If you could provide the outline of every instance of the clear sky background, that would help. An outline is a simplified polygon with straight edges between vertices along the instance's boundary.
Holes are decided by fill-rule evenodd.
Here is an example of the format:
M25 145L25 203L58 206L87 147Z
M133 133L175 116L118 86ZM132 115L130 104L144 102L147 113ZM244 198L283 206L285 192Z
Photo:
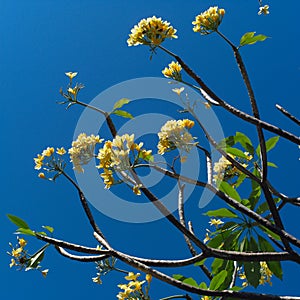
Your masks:
M246 31L256 31L272 37L266 41L241 50L258 99L262 118L298 134L300 130L275 109L276 102L299 116L299 26L298 22L300 1L270 1L270 16L257 16L258 0L199 1L141 1L77 1L39 1L3 0L0 4L0 44L1 132L2 136L1 157L1 213L0 222L2 230L0 245L1 278L0 293L2 299L81 299L85 297L92 299L114 299L118 291L116 284L124 281L122 275L111 274L104 278L102 287L94 284L91 279L97 274L93 263L87 265L65 259L50 248L42 265L50 270L46 280L37 272L18 272L9 268L8 243L17 241L12 234L16 228L4 216L8 213L20 216L36 229L43 225L53 225L56 237L92 246L96 245L73 188L62 178L55 184L38 179L31 159L48 145L69 147L77 121L82 111L81 107L73 107L67 111L55 102L60 100L59 88L66 85L67 79L63 72L79 71L78 80L86 85L81 99L89 102L99 93L113 85L128 79L148 76L161 77L161 70L172 60L159 50L150 62L148 49L144 47L128 47L126 41L131 28L142 18L155 15L169 21L178 31L179 39L166 42L167 47L180 55L222 97L243 110L250 112L249 103L230 49L215 35L203 37L193 32L191 23L196 15L215 4L225 8L226 14L220 29L236 44ZM112 245L130 254L166 258L183 258L189 255L181 236L164 220L146 224L130 224L111 219L94 210L95 215ZM278 189L291 196L299 195L299 152L297 147L281 138L279 145L270 155L270 160L276 162L279 168L271 171L270 178ZM295 295L299 295L299 268L294 264L287 262L284 266L284 282L274 279L274 287L264 287L266 292ZM250 128L220 109L215 109L227 136L237 131L246 131ZM288 206L283 212L286 228L293 234L299 236L299 210ZM188 202L188 211L192 212L199 231L207 227L208 218L203 216L196 203ZM152 291L153 299L168 296L175 289L157 284L154 280ZM29 239L29 248L41 246L33 239ZM251 129L250 136L255 137L255 130ZM216 199L212 207L222 202ZM142 112L144 107L135 108Z

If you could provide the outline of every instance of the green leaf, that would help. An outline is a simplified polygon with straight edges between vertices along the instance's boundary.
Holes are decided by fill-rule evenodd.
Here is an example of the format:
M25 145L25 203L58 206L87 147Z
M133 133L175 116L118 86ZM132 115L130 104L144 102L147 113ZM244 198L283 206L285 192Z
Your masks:
M280 236L273 232L267 228L263 226L260 226L261 229L266 233L276 240L279 241L281 240Z
M129 113L125 111L121 110L115 110L111 113L125 118L133 119L133 116Z
M238 177L237 182L236 180L235 186L236 188L240 186L244 181L247 177L247 175L243 173L241 173Z
M269 210L269 206L267 202L266 201L264 202L260 205L258 207L256 211L257 213L261 215L268 210Z
M277 278L282 279L283 274L281 265L280 261L267 261L267 264L269 268ZM258 235L258 237L259 247L262 252L273 252L274 250L273 246L264 238L262 236Z
M222 284L226 278L227 276L227 271L225 270L223 270L215 276L213 278L210 283L209 289L212 290L217 290Z
M248 136L240 132L236 132L235 139L235 141L240 143L244 149L252 155L254 154L254 148L251 141Z
M26 235L35 236L35 232L28 228L18 228L16 231L17 234L22 234Z
M262 34L255 35L256 32L247 32L241 37L240 42L240 47L247 45L255 44L256 42L261 41L261 42L267 39L268 37Z
M207 245L212 248L217 248L223 243L223 239L222 235L219 234L217 235L209 241Z
M18 217L10 214L7 214L7 216L12 223L13 223L20 228L29 229L29 227L27 223L25 221Z
M198 285L196 281L192 278L190 277L191 278L187 278L183 280L183 283L187 284L191 286L198 287Z
M241 200L241 198L237 191L228 183L224 181L223 180L220 184L219 189L227 195L232 198L240 202Z
M267 162L267 165L271 167L278 168L278 167L275 163L269 162Z
M281 262L279 261L267 261L267 264L269 268L273 273L275 276L281 280L282 280L283 276L282 268L281 266Z
M260 268L260 263L258 262L244 262L244 267L245 273L247 280L252 286L256 287L259 285L259 281L261 277Z
M182 281L186 279L186 277L180 274L173 274L172 277L177 280Z
M204 290L207 290L208 288L205 282L201 282L199 285L199 289L200 288Z
M41 227L47 230L51 233L55 232L54 231L54 228L50 226L43 226Z
M130 100L126 98L122 98L116 102L113 107L113 110L115 110L122 107L124 105L129 103L130 101Z
M200 266L204 264L206 260L207 259L204 259L200 261L195 263L194 266Z
M212 273L213 274L217 274L219 273L219 269L223 266L224 262L224 260L219 258L215 258L212 263L211 265Z
M223 149L227 152L226 153L234 155L234 156L242 158L247 159L247 155L243 154L245 153L239 149L230 147L230 148Z
M265 144L266 144L266 150L267 152L274 148L276 145L279 139L279 136L275 136L267 140ZM257 149L256 147L256 152L259 157L260 155L260 145L258 145Z
M237 218L237 215L230 210L225 208L222 208L220 209L209 211L203 214L205 215L215 217L222 217L233 218Z

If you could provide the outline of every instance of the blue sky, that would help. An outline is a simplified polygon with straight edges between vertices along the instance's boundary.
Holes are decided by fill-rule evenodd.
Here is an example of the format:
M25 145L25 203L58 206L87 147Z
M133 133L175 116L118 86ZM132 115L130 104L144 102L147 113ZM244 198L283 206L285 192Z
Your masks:
M46 280L37 272L16 272L8 268L9 258L6 254L9 241L15 242L12 234L15 228L5 217L6 213L16 214L26 220L34 229L44 225L53 225L57 237L88 245L95 246L91 231L82 213L75 190L61 177L55 184L38 179L33 168L33 157L48 145L68 147L72 141L75 126L82 111L81 107L73 107L67 111L55 102L60 100L59 88L66 85L67 79L63 72L79 71L78 80L86 85L82 93L82 100L89 102L102 91L122 81L142 77L161 77L161 70L172 60L159 50L150 62L147 47L127 47L126 39L131 28L142 18L155 15L167 20L178 30L179 39L166 42L167 47L181 56L220 96L245 111L250 112L247 96L230 50L218 37L213 35L204 37L192 32L192 23L195 16L212 5L219 5L227 10L220 30L237 43L246 31L256 31L271 37L264 42L241 49L254 87L263 119L274 123L297 134L297 128L274 108L277 102L293 113L299 112L299 101L298 90L300 70L298 13L300 6L299 1L273 1L270 5L270 16L257 16L258 1L157 1L49 1L1 1L0 37L1 93L2 162L1 183L2 194L0 223L3 229L0 250L2 286L0 294L5 298L41 299L65 298L80 299L85 296L92 298L114 299L118 291L116 284L123 281L121 276L112 274L104 278L102 287L93 284L91 278L95 276L96 271L93 264L85 265L61 257L52 249L48 252L43 265L51 270ZM114 220L94 210L95 216L113 246L133 255L183 258L189 255L181 236L165 220L144 224L132 224ZM292 196L298 195L299 175L299 151L295 145L282 139L270 155L270 160L276 162L279 168L270 172L270 178L278 189ZM284 267L284 283L274 280L274 286L265 288L265 292L299 295L298 281L299 271L295 264L287 263ZM232 134L237 130L246 131L251 128L219 109L215 109L226 135ZM295 226L299 214L292 206L283 210L286 227L292 233L299 236L299 226ZM197 203L188 202L188 211L194 212L195 225L206 227L208 220L197 207ZM173 289L153 282L153 299L169 295ZM143 112L146 107L133 108L136 114ZM40 245L31 239L29 246L36 247ZM250 137L255 138L255 130L251 129ZM216 199L211 207L222 203ZM286 7L294 7L286 13Z

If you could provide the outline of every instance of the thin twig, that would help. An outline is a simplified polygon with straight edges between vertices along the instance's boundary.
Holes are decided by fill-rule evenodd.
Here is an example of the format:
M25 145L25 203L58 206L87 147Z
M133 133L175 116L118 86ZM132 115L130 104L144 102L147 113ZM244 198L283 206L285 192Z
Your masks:
M292 121L296 123L296 124L300 126L300 120L290 113L288 111L278 104L275 105L278 110L286 116Z

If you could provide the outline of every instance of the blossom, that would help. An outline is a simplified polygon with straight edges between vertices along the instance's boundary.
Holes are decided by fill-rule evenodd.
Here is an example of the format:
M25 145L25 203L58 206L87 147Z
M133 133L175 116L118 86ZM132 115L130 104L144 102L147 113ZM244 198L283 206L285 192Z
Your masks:
M64 74L70 78L71 81L75 76L77 76L78 73L76 72L67 72Z
M44 156L40 154L38 154L36 159L35 157L34 159L35 165L35 169L40 170L43 165Z
M184 90L184 87L180 87L182 88L176 88L172 89L173 93L174 91L179 97L180 95Z
M158 133L159 141L157 146L159 154L163 154L166 152L177 148L181 150L186 152L190 152L191 148L196 145L192 136L187 130L194 126L194 122L188 119L184 119L182 120L171 120L166 122L161 128L160 132Z
M127 40L128 46L136 46L141 44L148 45L153 45L157 46L161 44L166 38L177 38L176 34L175 36L176 30L170 24L170 23L154 16L146 19L143 19L136 25L131 29L131 33L129 35L129 39Z
M92 135L88 136L87 135L86 133L80 133L76 140L72 142L72 147L67 151L70 155L71 161L73 164L73 169L74 169L79 173L84 172L82 165L88 164L90 160L94 157L94 153L95 145L102 142L103 140L99 138L99 136Z
M54 152L55 151L53 147L47 147L47 149L46 149L42 152L42 156L50 157Z
M194 25L193 30L194 32L198 32L202 35L204 35L209 34L217 30L222 21L225 11L224 9L220 9L216 6L214 7L210 7L209 9L202 13L196 16L196 20L191 23Z
M22 248L26 246L27 242L26 240L22 238L18 238L18 242L20 246L21 248L22 246Z
M9 263L10 268L14 266L15 264L16 266L16 262L15 259L12 258L11 261L10 265Z
M146 282L144 281L130 281L128 285L128 287L134 291L140 291L142 287L142 285Z
M24 248L20 247L16 249L14 249L12 250L11 255L16 258L20 257L23 250L23 249Z
M142 274L138 273L136 273L136 274L132 272L129 272L127 276L123 277L127 280L135 281L137 280L137 276L138 277Z
M180 64L177 62L172 61L162 72L165 77L170 78L171 78L178 81L182 81L182 77L180 71L181 73L182 68Z
M114 172L122 172L127 171L132 168L131 161L131 157L132 161L136 162L141 159L146 161L150 159L153 150L147 150L142 148L143 143L138 144L134 143L134 135L125 134L121 136L117 136L111 141L109 140L105 142L103 147L99 149L97 157L100 161L96 168L103 169L103 171L100 175L103 179L105 184L105 188L108 189L114 184L114 180L113 176ZM133 192L138 195L141 193L139 189L141 185L133 186Z
M38 175L39 178L44 179L46 178L45 174L42 172L41 171Z
M203 241L205 243L209 241L210 239L211 241L211 238L207 232L206 231L205 238Z
M48 274L49 270L50 269L46 269L42 271L41 272L44 278L46 278Z
M140 184L133 186L133 192L137 195L141 195L140 187L142 187L142 185Z
M146 274L146 278L145 276L147 283L148 281L148 285L152 280L152 275L150 274Z
M224 222L222 220L218 219L211 219L209 222L210 225L212 226L213 225L217 227L218 226L224 224Z
M213 180L217 183L219 181L224 180L228 180L235 177L235 176L239 176L242 172L236 168L232 163L223 156L219 159L219 161L215 163L213 169L215 173L213 176ZM252 160L253 156L248 153L249 152L243 152L246 157L245 159L239 158L231 154L227 154L241 164L244 168L247 168L248 164L248 162Z
M65 151L64 147L60 147L62 148L57 148L56 153L60 155L64 155L66 153L66 149Z
M260 269L261 277L259 283L261 285L265 284L266 282L269 283L270 287L272 285L271 278L273 274L273 273L269 268L266 262L265 261L261 261L263 262L260 262Z
M265 6L260 6L259 10L258 15L262 15L262 14L266 15L269 14L269 5L263 5Z
M98 284L102 284L102 280L101 280L100 276L99 276L92 278L92 280L93 282Z

